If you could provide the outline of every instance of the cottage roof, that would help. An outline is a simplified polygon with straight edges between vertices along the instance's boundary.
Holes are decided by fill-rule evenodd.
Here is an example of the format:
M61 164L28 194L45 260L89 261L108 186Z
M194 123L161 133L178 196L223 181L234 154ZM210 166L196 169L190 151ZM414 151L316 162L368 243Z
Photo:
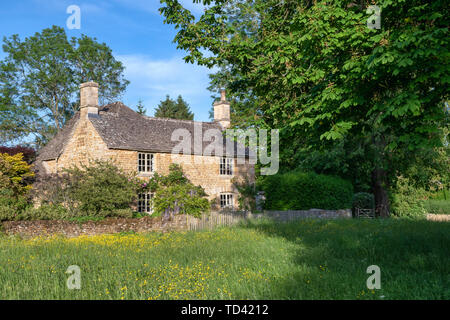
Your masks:
M153 152L171 153L174 147L178 145L179 141L172 141L172 135L175 130L180 129L185 132L189 132L191 140L189 154L204 154L205 149L211 142L202 140L202 150L195 149L194 136L197 132L203 133L197 136L203 137L205 132L210 129L222 130L220 124L215 122L202 122L187 120L182 120L142 116L120 102L116 102L100 107L98 114L89 114L88 118L101 137L110 149L118 149ZM56 159L63 151L71 136L76 125L80 118L80 114L78 111L66 124L62 130L40 151L37 160L49 160ZM224 150L223 155L236 155L238 144L222 137L223 141L222 145ZM227 141L235 153L226 152L226 145ZM246 147L244 156L248 157L249 152Z

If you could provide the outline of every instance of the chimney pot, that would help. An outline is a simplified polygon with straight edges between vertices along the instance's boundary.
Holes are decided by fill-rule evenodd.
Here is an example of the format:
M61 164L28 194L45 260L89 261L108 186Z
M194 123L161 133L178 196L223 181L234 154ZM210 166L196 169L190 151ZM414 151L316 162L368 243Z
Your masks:
M221 93L221 101L226 101L226 93L225 89L222 89L220 93Z
M214 121L220 123L220 124L224 130L225 129L229 128L231 123L230 118L230 104L226 99L225 89L220 90L221 96L220 101L218 101L213 104L214 108Z

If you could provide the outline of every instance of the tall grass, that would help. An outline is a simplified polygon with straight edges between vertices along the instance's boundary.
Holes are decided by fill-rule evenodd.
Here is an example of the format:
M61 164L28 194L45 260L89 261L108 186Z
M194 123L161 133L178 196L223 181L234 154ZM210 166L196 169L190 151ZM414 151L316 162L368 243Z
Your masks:
M450 223L394 219L378 220L350 220L304 220L287 223L259 221L231 228L220 228L212 231L108 235L73 238L21 239L17 237L0 236L0 299L450 299ZM381 290L370 290L366 288L367 267L374 264L381 268ZM64 273L70 265L78 265L81 270L81 290L69 290L66 285L68 275Z

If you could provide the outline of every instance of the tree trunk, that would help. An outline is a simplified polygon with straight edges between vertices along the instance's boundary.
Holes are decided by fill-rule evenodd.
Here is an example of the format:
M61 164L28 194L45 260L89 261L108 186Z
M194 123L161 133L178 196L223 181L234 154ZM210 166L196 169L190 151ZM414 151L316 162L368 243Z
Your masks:
M381 168L375 168L372 173L372 187L374 195L375 201L375 205L376 215L382 217L389 217L390 213L390 208L388 195L387 190L388 183L387 182L387 175L385 170Z

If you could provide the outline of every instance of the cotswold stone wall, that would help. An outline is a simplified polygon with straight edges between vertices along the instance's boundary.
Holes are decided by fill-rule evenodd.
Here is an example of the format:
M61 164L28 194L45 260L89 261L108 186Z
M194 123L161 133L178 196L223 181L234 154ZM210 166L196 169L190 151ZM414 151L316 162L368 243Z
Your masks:
M124 232L150 232L155 231L162 232L173 231L210 229L220 225L233 225L240 222L254 219L267 218L283 222L292 221L304 218L320 218L324 219L347 218L352 218L351 209L341 210L326 210L312 209L303 211L266 211L263 213L254 214L247 212L212 212L199 218L191 216L181 215L175 216L173 220L165 221L160 217L129 218L109 218L99 221L91 221L80 223L61 220L42 220L20 221L11 221L3 222L2 231L9 235L19 235L23 237L30 237L60 235L68 237L76 237L82 235L87 235L110 234Z
M450 215L448 214L427 214L426 219L432 221L446 221L450 222Z
M149 232L154 231L163 232L187 229L187 220L185 215L174 216L172 221L163 221L161 217L145 217L137 219L119 218L109 218L99 221L90 221L82 223L60 220L42 220L20 221L11 221L3 222L3 231L8 235L19 235L23 237L30 237L45 236L60 235L68 237L76 237L82 235L87 235L110 234L124 232Z
M272 218L276 220L285 221L293 220L301 218L322 218L326 219L343 218L352 218L352 213L351 209L333 210L313 209L308 210L299 210L277 211L265 211L261 214L252 214L251 217L267 217Z

